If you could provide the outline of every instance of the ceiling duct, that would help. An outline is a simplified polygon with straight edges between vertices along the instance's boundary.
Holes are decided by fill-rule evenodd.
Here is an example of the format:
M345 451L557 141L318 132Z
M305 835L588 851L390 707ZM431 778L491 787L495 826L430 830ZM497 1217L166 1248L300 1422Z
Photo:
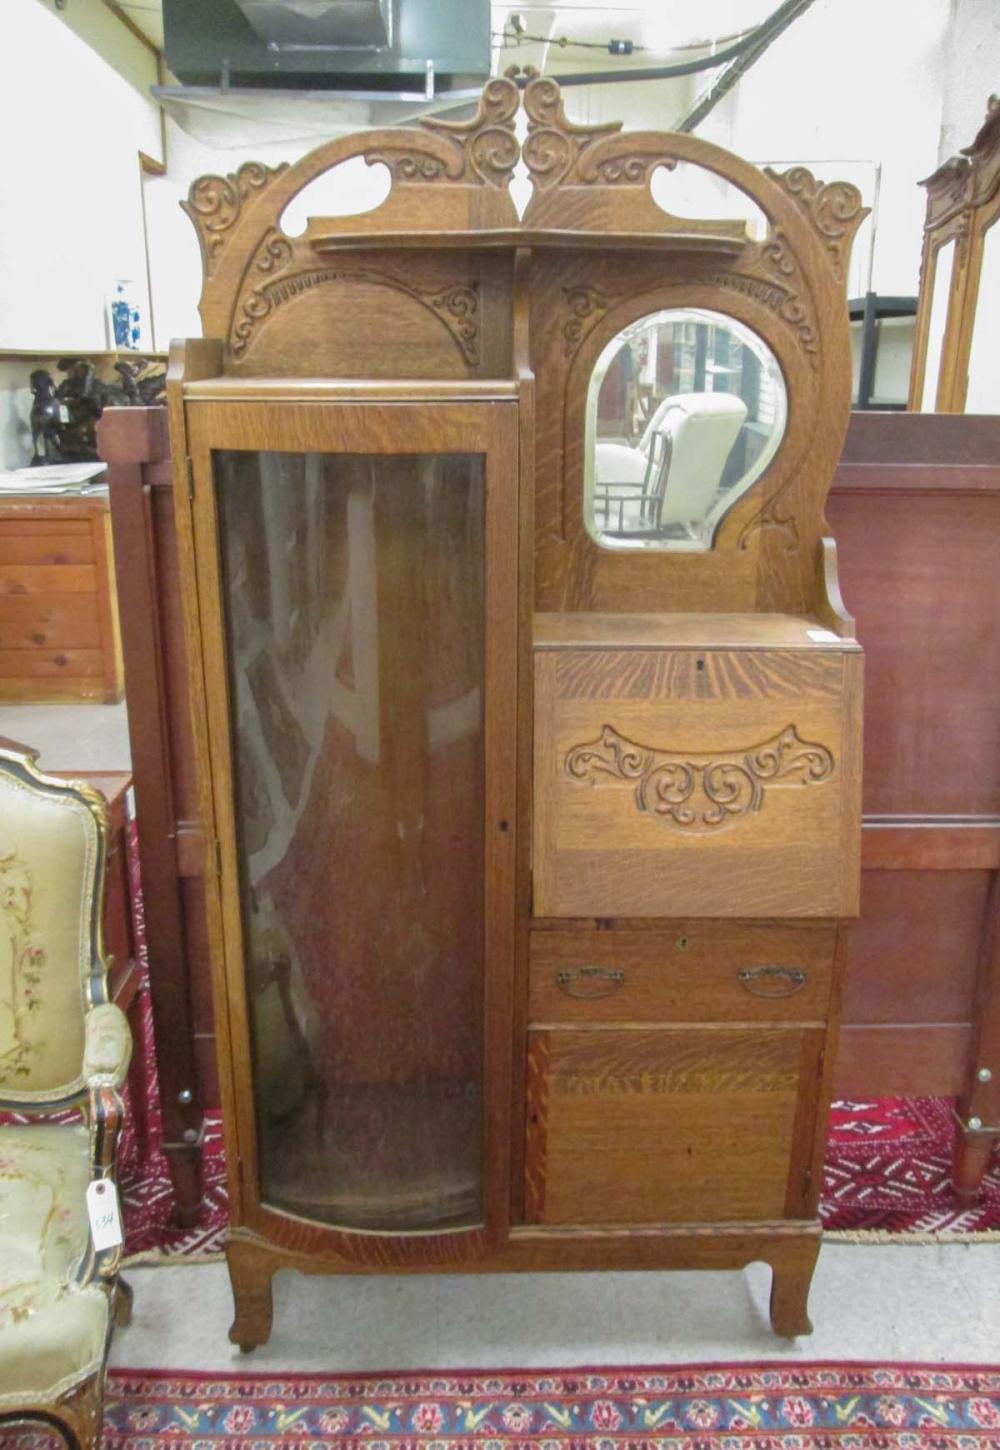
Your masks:
M367 50L383 50L390 46L392 38L392 7L389 0L235 0L254 30L271 50L278 51L362 49Z
M163 0L164 50L167 67L182 84L153 87L153 95L180 126L207 144L226 147L327 136L375 126L414 123L419 117L475 101L491 70L491 0L210 0Z
M324 91L405 91L421 96L439 91L480 87L491 71L491 0L308 0L163 0L165 61L171 72L186 86Z

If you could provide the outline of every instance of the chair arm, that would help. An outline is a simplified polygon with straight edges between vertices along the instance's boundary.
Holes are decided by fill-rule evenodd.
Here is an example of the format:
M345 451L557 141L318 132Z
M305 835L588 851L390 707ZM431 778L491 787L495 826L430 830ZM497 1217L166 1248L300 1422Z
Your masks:
M131 1033L125 1015L119 1007L112 1003L103 1003L92 1008L86 1013L83 1073L90 1089L100 1086L121 1087L124 1083L131 1055L132 1045Z
M124 1109L119 1090L124 1084L132 1050L132 1039L126 1016L116 1004L106 1003L95 1006L87 1013L85 1021L84 1072L87 1081L91 1143L91 1179L115 1178L119 1141L124 1118ZM102 1279L113 1279L120 1266L122 1247L99 1251L93 1258L93 1272Z

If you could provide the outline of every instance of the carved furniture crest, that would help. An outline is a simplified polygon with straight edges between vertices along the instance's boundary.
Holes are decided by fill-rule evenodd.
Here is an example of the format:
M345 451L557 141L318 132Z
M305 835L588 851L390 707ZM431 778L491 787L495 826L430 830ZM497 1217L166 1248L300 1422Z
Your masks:
M822 744L802 740L793 724L760 744L727 753L693 753L648 747L630 740L607 723L597 740L575 746L565 756L565 770L572 780L598 785L603 777L635 783L634 798L637 809L670 827L698 833L714 831L762 808L765 800L764 782L779 786L816 784L830 779L835 771L832 753Z

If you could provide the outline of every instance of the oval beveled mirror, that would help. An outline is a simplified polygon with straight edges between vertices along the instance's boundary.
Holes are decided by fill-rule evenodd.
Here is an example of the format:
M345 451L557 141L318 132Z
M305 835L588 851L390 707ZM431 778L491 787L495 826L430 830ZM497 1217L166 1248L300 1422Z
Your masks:
M735 319L711 310L684 308L659 311L639 319L614 337L599 355L587 390L584 517L589 534L604 548L710 550L719 522L769 465L783 438L787 417L787 392L777 359L761 338Z

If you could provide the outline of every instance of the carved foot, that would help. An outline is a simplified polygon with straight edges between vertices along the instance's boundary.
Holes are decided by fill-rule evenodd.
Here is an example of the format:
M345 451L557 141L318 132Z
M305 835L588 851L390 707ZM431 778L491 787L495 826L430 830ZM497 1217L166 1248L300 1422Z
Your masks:
M819 1246L818 1239L814 1249L788 1263L778 1262L772 1266L772 1285L770 1299L770 1319L773 1332L778 1336L791 1338L812 1333L813 1327L807 1311L808 1299Z
M267 1259L251 1246L229 1243L226 1250L235 1310L234 1319L229 1331L229 1338L244 1354L266 1343L270 1337L273 1317L272 1276L273 1270Z
M124 1330L132 1323L134 1292L132 1288L123 1278L119 1277L116 1282L114 1308L115 1325Z

